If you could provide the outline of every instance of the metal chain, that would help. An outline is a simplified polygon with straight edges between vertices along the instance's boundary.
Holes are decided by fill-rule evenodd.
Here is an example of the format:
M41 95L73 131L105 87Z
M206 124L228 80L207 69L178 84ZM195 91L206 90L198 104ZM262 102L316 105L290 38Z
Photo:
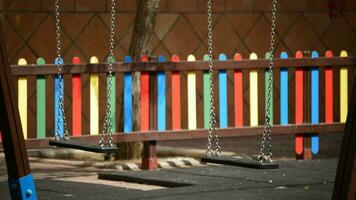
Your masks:
M116 2L117 1L113 0L111 2L111 24L109 38L109 55L108 59L109 67L107 86L107 101L105 114L104 123L103 125L101 137L99 141L99 146L103 147L107 145L111 147L112 145L113 147L112 126L112 121L111 114L112 116L111 107L112 107L111 103L112 97L111 99L112 89L111 91L113 75L112 72L112 67L114 60L114 52L113 54L114 48L115 26L115 22L116 16L115 18L116 10ZM105 136L108 136L108 143L105 143Z
M112 91L111 91L113 75L112 74L112 65L114 61L114 57L113 53L114 49L115 25L116 1L112 0L111 7L111 21L109 47L109 56L108 60L109 64L109 69L107 85L107 103L104 122L101 138L99 141L99 145L102 147L106 145L113 146L112 128L111 117L111 95ZM57 74L59 81L58 87L59 91L59 98L57 120L57 131L55 136L56 140L64 139L65 140L69 140L69 133L67 127L65 112L64 108L62 79L63 79L62 71L61 52L60 15L60 9L59 0L56 0L55 3L56 29L57 53L57 66L58 72ZM63 116L63 120L64 132L63 138L60 137L60 125L61 115ZM105 143L105 137L107 134L109 138L108 140L108 144Z
M58 80L59 100L57 110L57 129L55 137L56 140L64 139L65 140L70 140L69 135L67 127L66 118L64 107L63 84L62 65L61 50L61 40L60 15L60 11L59 0L55 0L55 11L56 29L56 33L57 63L57 70L58 68L57 76ZM61 139L60 127L61 125L60 120L61 122L61 117L62 115L64 134L63 132L63 136Z
M214 86L213 65L213 47L212 14L212 0L208 0L207 2L207 6L208 10L207 9L208 21L208 49L209 63L208 61L209 69L210 93L210 115L208 134L208 141L206 155L210 157L211 156L215 155L216 156L221 156L221 148L219 144L219 140L216 127L217 121L216 123L216 118L214 102ZM212 141L215 140L215 148L212 147Z
M270 163L272 162L271 137L271 126L272 116L270 115L271 105L272 91L273 75L273 71L272 71L274 63L273 64L274 52L275 48L274 47L275 39L274 41L275 35L276 22L277 8L277 0L273 0L272 7L271 29L270 49L269 50L270 55L269 60L269 72L267 98L265 120L263 134L262 138L261 145L260 153L258 157L258 162L263 163Z

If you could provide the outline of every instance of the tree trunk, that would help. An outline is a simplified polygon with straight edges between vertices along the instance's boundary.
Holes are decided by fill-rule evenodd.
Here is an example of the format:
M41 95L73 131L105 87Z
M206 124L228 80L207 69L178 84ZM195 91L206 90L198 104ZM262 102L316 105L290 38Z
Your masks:
M138 0L136 15L134 25L133 33L129 50L129 53L132 57L134 61L140 61L141 55L151 55L151 38L156 22L156 18L159 10L159 6L160 0ZM139 131L140 129L140 72L134 72L133 75L133 131ZM139 142L134 142L130 143L124 143L118 144L119 152L116 156L117 159L130 159L137 158L141 157L142 151L142 144Z

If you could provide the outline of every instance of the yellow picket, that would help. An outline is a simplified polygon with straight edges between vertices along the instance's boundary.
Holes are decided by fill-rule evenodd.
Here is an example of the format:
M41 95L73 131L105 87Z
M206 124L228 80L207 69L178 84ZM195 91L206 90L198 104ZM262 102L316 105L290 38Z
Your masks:
M187 78L187 88L188 108L188 129L195 129L197 128L196 113L196 75L194 71L188 71ZM186 61L193 62L195 61L195 56L193 55L189 55Z
M347 67L341 67L340 72L340 121L345 123L346 122L348 107L348 71ZM348 53L345 51L341 51L340 56L341 57L348 57Z
M27 139L28 138L27 125L27 118L28 114L27 105L27 77L25 76L19 76L18 79L18 105L21 123L24 137L24 139ZM27 61L23 58L20 58L18 61L18 65L27 65Z
M251 69L249 75L250 81L249 80L250 85L250 125L253 126L257 126L258 124L258 74L257 70L253 69L252 71ZM250 60L257 60L257 58L258 58L256 53L251 53L250 56Z
M94 74L90 74L90 133L91 135L95 135L99 134L99 75L96 73L92 73ZM99 63L99 61L97 57L94 56L90 58L90 62L91 64L95 64Z

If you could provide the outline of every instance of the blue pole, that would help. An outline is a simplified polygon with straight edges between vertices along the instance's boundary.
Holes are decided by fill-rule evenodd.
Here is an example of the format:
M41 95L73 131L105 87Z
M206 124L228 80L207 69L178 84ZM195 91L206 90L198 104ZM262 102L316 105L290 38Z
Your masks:
M165 93L166 89L166 76L164 71L161 71L157 72L157 129L160 131L166 130L166 97ZM165 62L166 60L164 56L160 55L158 58L158 62Z
M132 73L130 72L125 72L124 75L124 133L132 132L132 122L133 118L132 113ZM132 57L130 56L125 56L124 58L124 62L127 63L131 63L132 61Z
M227 74L226 70L219 70L219 111L220 117L219 115L220 121L220 128L227 128L228 126L228 121L227 114L228 116L227 105ZM225 61L227 60L227 56L224 54L220 54L219 56L219 60L221 61Z
M319 122L319 69L316 67L312 67L311 70L311 123L314 124L318 124ZM311 149L313 154L317 154L319 151L319 138L318 134L315 134L311 135ZM311 56L313 57L311 58L318 58L319 56L318 52L317 51L313 51Z
M281 68L280 69L280 124L283 125L287 125L289 120L288 119L288 69L284 67L283 67ZM288 58L288 54L286 52L282 52L280 56L281 59L286 59Z
M54 134L57 134L59 129L59 135L61 139L63 136L64 131L63 118L63 113L60 111L59 106L60 95L64 98L64 82L63 75L61 79L57 74L54 78L55 84L55 91L54 108L55 112L54 119L54 124L55 130ZM60 59L56 58L55 60L55 64L63 64L63 60L61 57ZM59 89L59 85L60 81L62 86L61 91ZM59 119L59 128L58 126L58 121ZM58 114L60 117L58 120Z

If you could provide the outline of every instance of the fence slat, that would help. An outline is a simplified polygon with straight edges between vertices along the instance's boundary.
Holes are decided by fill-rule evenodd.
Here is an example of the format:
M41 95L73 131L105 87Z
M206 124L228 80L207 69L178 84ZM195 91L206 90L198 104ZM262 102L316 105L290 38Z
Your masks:
M196 111L196 75L194 71L188 71L187 78L187 88L188 108L188 129L195 129L197 128ZM186 61L193 62L195 61L195 56L193 55L189 55Z
M157 130L161 131L166 130L166 75L164 71L160 71L158 72L157 73ZM164 56L160 55L158 58L158 62L165 62L166 60Z
M207 70L203 71L203 98L204 116L204 128L209 128L210 116L210 77L209 72L210 71ZM209 61L209 54L208 56L207 54L203 56L203 61Z
M303 122L303 114L304 116L303 107L303 92L304 80L303 76L304 76L303 68L296 68L295 73L295 123L298 124L302 124ZM297 155L302 155L304 150L303 135L297 134L296 133L295 140L295 151ZM301 51L297 51L295 57L300 59L304 57Z
M130 72L125 72L124 75L124 113L123 111L124 117L124 133L127 133L132 131L132 122L133 118L132 103L132 73ZM125 56L124 58L124 62L127 63L131 63L132 61L132 57L130 56Z
M64 97L64 79L62 75L61 79L58 75L55 75L54 82L55 82L54 86L55 88L54 96L55 94L54 101L54 111L55 109L54 116L54 122L55 132L54 134L62 138L63 136L64 131L63 120L63 114L60 110L59 106L59 102L60 96ZM55 64L63 64L63 59L61 58L56 58L55 60ZM59 88L59 83L61 83L61 91Z
M340 122L346 123L344 122L346 122L348 107L348 71L347 67L342 66L340 69ZM348 57L348 53L345 51L341 51L340 56L341 57Z
M73 74L72 77L72 132L73 136L80 136L82 132L82 100L81 81L81 75L79 74ZM81 61L79 57L74 57L72 60L72 64L73 64L75 68L75 65L80 64Z
M219 70L219 112L220 116L219 117L220 121L219 122L220 128L227 128L228 126L228 116L227 103L228 105L227 98L227 74L226 70ZM227 56L224 54L220 54L219 56L219 60L221 61L225 61L227 60Z
M141 131L145 131L149 130L150 119L149 118L149 76L149 72L147 72L143 71L142 73L141 71ZM147 62L149 61L149 57L147 56L142 56L141 61L142 62Z
M318 67L312 67L311 70L311 123L314 124L318 124L319 122L319 71ZM318 134L312 134L311 137L311 149L313 154L317 154L319 151L319 138ZM320 54L316 51L312 51L311 57L314 58L318 58Z
M235 127L239 127L243 126L243 77L242 70L234 70L234 94L235 114ZM242 58L241 54L237 53L234 56L234 60L237 61L241 60Z
M265 113L267 113L268 95L269 76L269 69L266 69L265 72L265 104ZM274 111L273 104L273 78L272 79L271 96L269 101L270 107L269 113L270 119L270 124L273 124L273 109ZM269 52L265 54L265 59L269 60L271 56L271 55ZM272 75L273 76L273 72Z
M91 73L93 74L90 74L90 134L93 135L98 135L99 133L99 74L95 73ZM99 63L99 61L97 57L94 56L90 58L90 62L91 64L95 64Z
M327 123L331 123L334 121L333 118L333 71L332 66L326 66L325 69L325 122ZM325 53L325 57L330 58L334 57L332 51L328 51Z
M180 79L180 75L179 71L172 71L172 75L171 77L172 81L171 85L172 89L172 104L171 102L172 110L172 130L177 130L181 129L181 94ZM179 56L177 55L173 55L171 59L172 62L179 62L180 60Z
M25 76L19 76L18 79L18 105L20 117L21 122L23 131L24 139L27 139L28 137L28 128L27 130L28 124L28 109L27 111L28 105L27 96L27 77ZM27 65L27 61L23 58L20 58L18 61L18 65L20 66Z
M40 75L36 76L36 87L37 107L37 120L36 124L37 130L37 136L35 136L39 139L45 138L46 130L46 79L44 75ZM35 61L37 65L43 65L45 64L45 60L43 58L39 58Z
M288 88L288 68L282 67L280 70L280 124L283 125L287 125L289 122L288 115L289 115L288 111L289 103L288 98L289 100L288 93L289 95ZM288 54L286 52L282 52L280 55L281 60L282 59L286 59L288 58Z
M252 69L249 73L250 83L250 126L258 126L258 73L256 69ZM257 60L258 58L256 53L251 53L250 56L250 60Z
M111 89L111 96L110 94L111 104L111 130L112 132L116 132L116 77L115 73L112 73L111 86L110 91ZM107 87L109 84L110 79L108 76L107 79ZM113 58L112 62L114 62L116 61L115 57L111 58L112 60ZM110 56L109 58L108 56L107 61L109 63Z

